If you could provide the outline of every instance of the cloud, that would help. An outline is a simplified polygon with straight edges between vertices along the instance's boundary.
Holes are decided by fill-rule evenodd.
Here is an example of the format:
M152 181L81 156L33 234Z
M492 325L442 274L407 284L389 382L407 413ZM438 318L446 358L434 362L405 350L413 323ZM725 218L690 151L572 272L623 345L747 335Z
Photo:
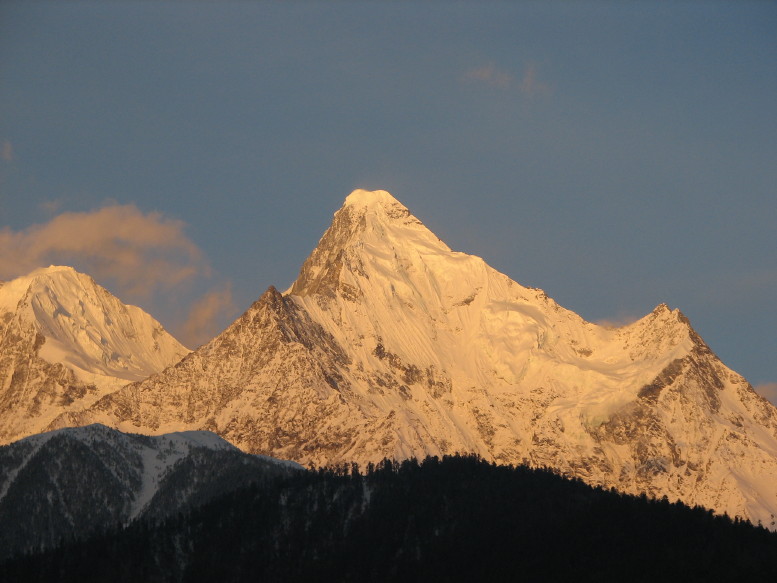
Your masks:
M464 74L463 79L470 82L479 82L493 87L504 88L506 89L512 85L515 79L510 73L496 68L495 64L489 64L482 67L469 70Z
M629 325L639 320L642 316L636 316L632 314L623 314L616 317L596 320L594 323L600 326L611 328L618 328Z
M510 72L496 67L492 62L482 67L469 70L463 75L462 79L467 82L481 83L495 88L515 90L528 99L550 95L552 91L551 87L540 79L537 66L533 63L527 63L520 80Z
M754 388L757 393L764 397L772 403L777 405L777 383L765 383L755 386Z
M0 149L0 159L6 162L10 162L14 160L14 155L13 146L11 142L7 140L4 140Z
M226 317L234 316L236 309L232 294L231 283L227 282L221 288L206 294L193 304L186 322L182 328L182 342L188 346L194 348L212 339L220 330L221 326L220 322Z
M110 205L91 212L68 212L57 215L48 222L17 231L7 228L0 228L0 281L28 273L36 268L53 264L71 265L100 281L110 280L116 286L118 294L144 298L159 290L169 290L196 276L208 276L210 269L200 250L184 233L185 225L182 221L168 218L157 212L144 213L133 205Z
M530 98L548 95L551 93L551 88L545 83L538 79L536 64L530 63L526 68L519 87L521 93Z

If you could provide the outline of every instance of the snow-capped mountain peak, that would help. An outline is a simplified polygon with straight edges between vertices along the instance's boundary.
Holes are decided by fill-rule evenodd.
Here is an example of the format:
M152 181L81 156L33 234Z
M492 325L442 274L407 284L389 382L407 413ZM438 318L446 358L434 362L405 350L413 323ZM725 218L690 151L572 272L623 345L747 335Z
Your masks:
M374 207L378 206L387 207L396 207L407 211L406 207L388 192L384 190L379 190L371 191L363 189L356 189L349 194L344 200L343 207L350 206L356 206Z
M178 361L189 352L154 319L138 307L124 304L88 276L66 266L49 266L0 285L0 444L45 430L56 416L66 411L79 410L90 405L107 393L129 382L140 380Z
M74 371L86 382L100 382L99 377L115 378L125 382L143 379L184 356L189 351L169 335L159 323L138 307L124 304L88 276L70 267L52 265L13 280L0 287L0 310L14 311L28 323L34 323L37 332L46 338L38 354L47 361L63 363Z
M323 235L316 248L302 266L299 276L289 291L294 295L301 296L315 294L332 297L338 289L347 295L352 289L349 283L341 278L342 270L359 273L362 269L360 256L364 254L384 254L388 252L398 255L409 249L426 249L432 252L450 252L449 248L417 219L409 210L386 191L374 191L356 190L346 198L343 205L335 214L331 225Z
M54 277L72 277L78 273L71 267L53 265L43 268L39 268L26 275L21 276L9 281L0 282L0 310L5 311L14 311L17 307L19 302L29 290L31 284L39 278Z
M99 401L86 414L63 417L62 423L101 422L133 431L156 432L174 429L211 429L242 449L316 465L472 452L498 462L548 466L591 483L675 499L758 520L777 513L777 411L714 355L680 311L661 304L639 321L617 328L597 325L558 305L541 290L523 286L487 265L483 259L451 250L387 192L355 191L349 196L302 267L298 279L283 295L271 287L247 312L217 338L158 375L123 388Z

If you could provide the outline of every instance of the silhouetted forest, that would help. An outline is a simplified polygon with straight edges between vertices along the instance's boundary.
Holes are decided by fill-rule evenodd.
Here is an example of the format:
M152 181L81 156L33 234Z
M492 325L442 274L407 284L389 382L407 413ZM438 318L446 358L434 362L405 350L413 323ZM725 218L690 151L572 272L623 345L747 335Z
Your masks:
M777 534L745 522L713 515L712 511L594 488L545 470L493 465L470 455L399 462L386 461L361 473L356 466L301 473L231 493L190 512L171 517L161 523L139 522L117 531L35 555L17 557L0 565L0 581L117 582L379 581L777 581Z

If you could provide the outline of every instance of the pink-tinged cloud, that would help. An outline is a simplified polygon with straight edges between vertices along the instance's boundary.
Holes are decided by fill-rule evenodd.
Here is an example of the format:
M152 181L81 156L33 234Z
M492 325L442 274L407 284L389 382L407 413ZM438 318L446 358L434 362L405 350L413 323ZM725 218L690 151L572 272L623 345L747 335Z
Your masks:
M528 97L533 97L549 95L551 92L551 87L538 78L537 68L532 62L526 68L519 87L521 93Z
M0 149L0 158L6 162L10 162L14 160L14 155L13 146L11 142L7 140L4 140Z
M756 392L768 400L773 404L777 405L777 383L765 383L755 386L754 388Z
M511 72L497 68L493 63L467 71L462 77L463 81L480 83L501 89L516 90L527 99L546 96L552 93L551 87L545 82L540 79L538 68L534 63L528 63L519 81Z
M186 322L182 327L181 341L189 347L195 348L210 340L220 331L221 323L225 318L235 316L236 308L232 295L231 284L227 283L219 289L206 294L192 305Z
M67 212L56 216L48 222L17 231L7 228L0 228L0 280L26 274L39 267L55 264L71 265L100 281L110 281L116 287L117 294L144 298L159 290L170 290L196 276L209 275L209 268L198 247L184 234L184 222L164 217L158 212L144 213L133 205L112 205L88 212Z
M504 88L509 88L515 79L510 73L499 69L493 64L489 64L482 67L469 70L464 74L463 79L470 82L479 82L493 87Z
M632 324L643 316L637 316L630 314L623 314L616 317L601 319L594 322L595 324L609 328L618 328Z

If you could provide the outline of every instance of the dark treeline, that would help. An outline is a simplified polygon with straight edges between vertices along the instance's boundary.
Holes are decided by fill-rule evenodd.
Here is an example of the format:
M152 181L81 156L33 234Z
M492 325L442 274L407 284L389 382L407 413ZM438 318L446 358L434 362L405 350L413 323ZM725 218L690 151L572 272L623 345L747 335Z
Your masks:
M236 491L188 513L172 517L157 525L141 521L121 530L39 554L14 558L0 566L0 581L117 582L388 581L777 581L777 534L742 521L716 516L707 510L595 488L559 476L550 471L492 465L470 455L398 463L386 461L360 475L357 467L306 472Z

